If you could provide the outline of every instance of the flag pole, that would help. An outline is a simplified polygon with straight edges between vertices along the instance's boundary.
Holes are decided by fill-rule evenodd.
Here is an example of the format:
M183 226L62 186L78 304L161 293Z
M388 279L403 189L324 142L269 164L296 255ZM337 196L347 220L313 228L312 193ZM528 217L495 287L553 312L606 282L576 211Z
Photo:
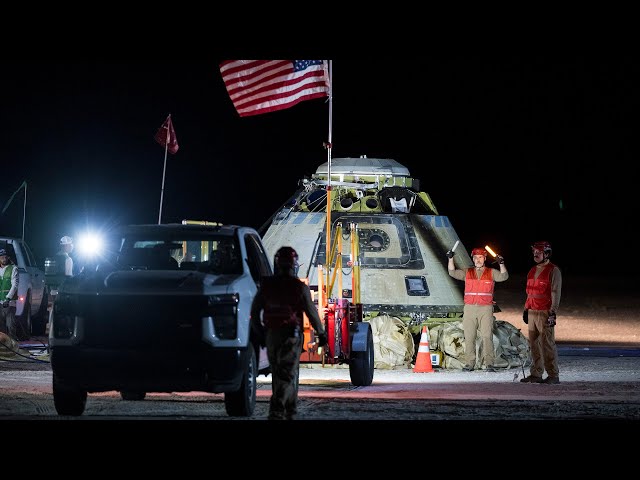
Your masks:
M329 60L329 112L327 152L328 161L327 180L327 196L326 219L326 274L327 276L325 284L328 289L330 282L330 273L331 267L330 262L331 240L331 165L332 137L332 60ZM328 303L329 291L327 290L325 298L325 304Z
M165 180L168 149L169 140L170 132L169 128L167 126L167 131L165 137L165 147L164 162L162 180L160 200L159 214L158 219L158 224L161 224L161 220L163 203L163 197ZM169 118L171 116L169 113Z

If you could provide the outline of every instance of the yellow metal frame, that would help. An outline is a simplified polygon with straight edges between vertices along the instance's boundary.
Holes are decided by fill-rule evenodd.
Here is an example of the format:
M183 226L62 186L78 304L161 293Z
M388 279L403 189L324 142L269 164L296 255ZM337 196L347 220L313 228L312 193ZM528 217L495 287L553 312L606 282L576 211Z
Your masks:
M318 266L318 277L319 307L328 305L328 299L333 297L333 290L337 274L338 280L338 293L337 298L342 298L342 269L343 265L342 258L342 236L343 228L342 223L338 222L333 237L332 249L328 249L327 262L323 270L322 264ZM359 237L357 224L350 222L350 239L352 270L352 303L356 304L360 304L360 286ZM324 271L326 269L326 282L325 284Z

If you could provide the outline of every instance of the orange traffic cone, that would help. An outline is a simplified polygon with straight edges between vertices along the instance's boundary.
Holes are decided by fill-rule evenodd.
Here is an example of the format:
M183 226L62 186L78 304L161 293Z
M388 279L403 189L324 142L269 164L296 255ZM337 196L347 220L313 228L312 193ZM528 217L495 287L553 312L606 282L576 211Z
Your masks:
M432 365L430 352L429 345L429 339L427 327L423 326L418 352L414 369L414 373L423 373L434 372Z

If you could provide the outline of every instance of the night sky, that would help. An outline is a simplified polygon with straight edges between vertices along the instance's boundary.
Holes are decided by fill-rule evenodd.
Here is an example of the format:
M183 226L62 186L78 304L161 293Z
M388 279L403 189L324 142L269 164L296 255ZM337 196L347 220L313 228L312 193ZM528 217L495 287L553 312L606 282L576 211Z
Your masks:
M636 58L603 57L443 57L405 60L374 57L356 62L349 58L333 60L333 157L366 156L394 159L406 166L433 200L440 214L448 216L466 247L489 245L504 256L512 272L525 272L531 264L530 242L547 239L554 247L554 259L565 273L616 272L630 268L620 257L636 245L633 233L639 213L635 173L638 158L639 64ZM260 227L294 191L300 178L311 175L328 158L323 146L329 135L328 103L323 100L306 101L286 110L241 119L234 110L217 67L222 58L203 58L197 63L125 63L4 63L1 79L0 116L1 159L0 209L24 180L27 184L25 237L41 260L55 252L60 237L125 223L157 223L165 150L154 141L155 132L170 112L180 148L176 155L168 155L162 222L203 219ZM20 192L0 220L0 235L21 236L24 194Z

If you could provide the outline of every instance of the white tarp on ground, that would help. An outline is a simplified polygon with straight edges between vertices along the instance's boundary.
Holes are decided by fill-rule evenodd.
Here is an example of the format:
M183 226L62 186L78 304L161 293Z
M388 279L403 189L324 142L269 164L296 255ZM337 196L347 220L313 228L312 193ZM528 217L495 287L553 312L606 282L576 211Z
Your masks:
M495 357L494 366L504 368L518 367L529 362L530 357L528 341L521 331L508 322L495 319L493 333L493 342ZM438 350L443 353L442 368L461 368L464 364L464 334L461 320L459 321L443 323L429 327L430 337L430 350ZM479 369L483 367L480 362L482 361L482 343L479 334L476 338L476 364L474 368Z
M30 358L31 355L29 351L24 349L20 348L20 344L4 333L0 332L0 360L17 361L23 360L26 358Z
M19 344L10 337L4 333L0 332L0 359L7 359L16 357L16 352L19 348Z
M380 315L369 320L372 329L374 346L374 367L380 369L392 369L398 366L410 366L414 355L414 340L408 328L399 318L386 315Z
M413 336L402 320L396 317L382 315L368 320L372 327L374 346L374 367L382 369L390 369L400 366L410 366L416 350ZM493 339L495 358L494 366L504 368L520 367L530 362L530 352L527 338L518 329L508 322L495 319L494 324ZM461 320L429 325L429 347L431 352L439 351L442 355L441 368L461 369L465 363L464 358L464 334ZM476 369L482 368L482 343L479 334L476 339Z

